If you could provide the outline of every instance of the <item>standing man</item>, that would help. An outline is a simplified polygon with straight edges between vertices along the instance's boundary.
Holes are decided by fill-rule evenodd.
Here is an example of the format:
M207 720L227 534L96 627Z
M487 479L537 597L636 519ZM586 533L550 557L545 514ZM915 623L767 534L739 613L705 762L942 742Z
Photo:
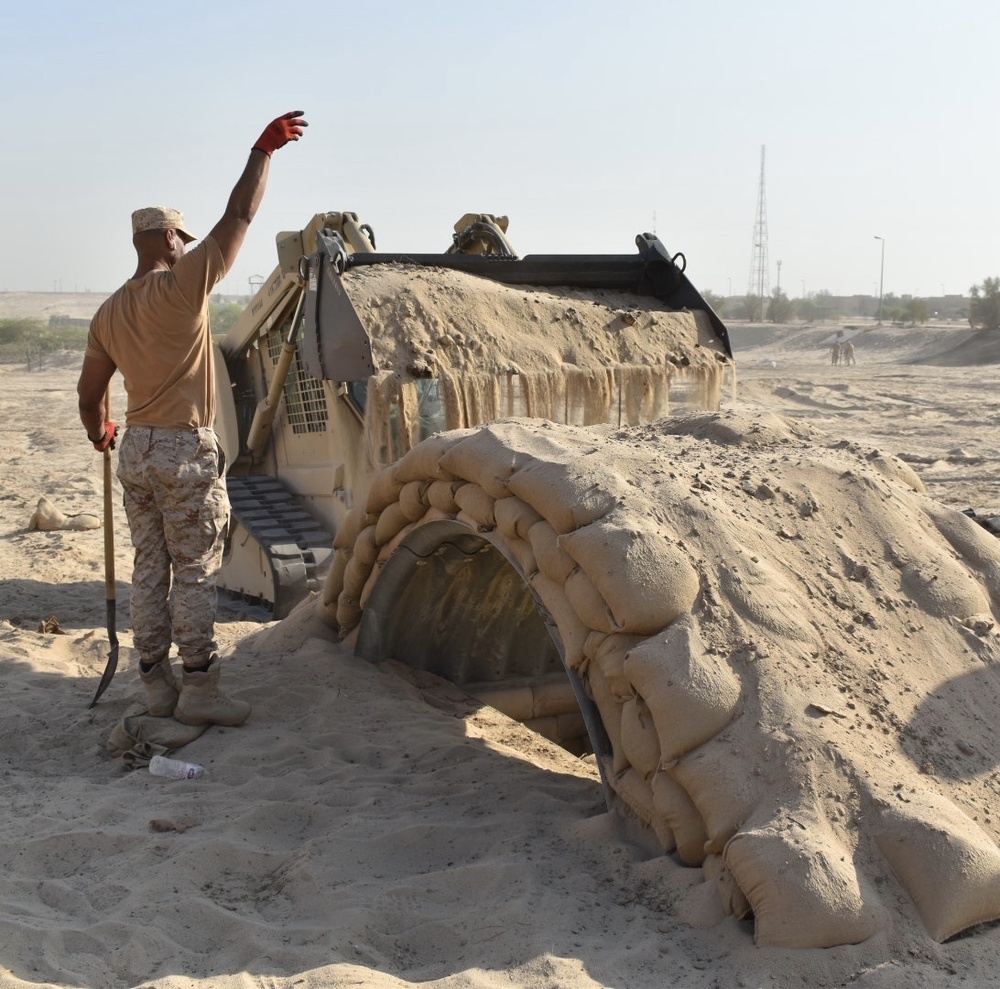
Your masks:
M120 445L118 471L135 555L131 601L133 632L150 713L192 725L241 725L250 715L250 705L219 692L219 664L214 637L216 586L229 514L222 451L212 427L215 414L214 362L208 312L208 296L233 265L265 191L272 152L300 138L307 123L297 110L272 120L254 145L245 168L231 194L223 216L203 241L187 254L186 245L195 240L179 211L156 205L132 213L133 244L139 261L134 275L99 308L92 321L78 387L80 415L88 437L98 451L114 447L118 426L107 419L105 397L113 373L121 370L127 394L126 429ZM168 659L172 641L176 644L184 668L179 690Z

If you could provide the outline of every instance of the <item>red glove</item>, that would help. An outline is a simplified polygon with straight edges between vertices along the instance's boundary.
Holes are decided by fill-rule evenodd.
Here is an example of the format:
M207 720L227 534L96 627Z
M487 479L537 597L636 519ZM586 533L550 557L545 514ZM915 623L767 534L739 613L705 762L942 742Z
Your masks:
M118 430L118 425L112 421L106 421L104 424L104 431L100 438L96 440L88 434L88 438L98 452L103 452L108 449L115 449L115 440Z
M262 151L270 157L274 151L284 146L290 141L297 141L308 124L301 116L304 111L291 111L273 120L265 129L258 141L253 145L254 149Z

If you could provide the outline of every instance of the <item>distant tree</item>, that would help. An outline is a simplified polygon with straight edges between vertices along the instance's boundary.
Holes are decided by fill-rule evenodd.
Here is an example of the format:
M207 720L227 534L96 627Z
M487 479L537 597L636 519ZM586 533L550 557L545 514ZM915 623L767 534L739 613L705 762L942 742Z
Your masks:
M56 341L49 327L40 323L38 331L24 336L19 343L28 372L41 369L45 357L57 349Z
M760 296L749 292L744 298L740 314L740 318L751 320L763 320L764 314L763 301Z
M789 321L793 314L794 308L792 303L784 292L780 288L776 288L772 293L768 303L767 312L767 319L776 323L784 323Z
M9 318L0 320L0 344L8 344L17 343L26 337L39 334L43 329L45 324L39 320L27 318Z
M716 314L722 315L724 311L727 302L726 298L710 290L706 290L701 293L705 301Z
M220 336L225 335L242 313L245 307L235 303L218 303L210 302L210 318L213 336Z
M801 298L794 301L795 311L797 318L806 322L813 322L819 317L819 308L813 298Z
M911 298L906 302L902 308L902 312L903 318L911 324L919 324L926 323L930 317L930 310L925 300L916 298Z
M973 285L970 290L971 299L969 313L969 321L971 326L992 330L1000 329L1000 278L992 277L986 277L981 286Z

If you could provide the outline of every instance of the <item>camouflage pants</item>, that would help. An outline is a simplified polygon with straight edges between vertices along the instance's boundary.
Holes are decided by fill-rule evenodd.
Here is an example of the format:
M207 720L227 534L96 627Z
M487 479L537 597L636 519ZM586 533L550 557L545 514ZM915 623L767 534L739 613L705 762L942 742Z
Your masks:
M135 553L131 597L131 614L135 646L143 662L152 663L167 656L174 641L183 663L204 666L215 649L214 628L216 605L216 584L229 515L229 502L224 479L224 457L212 428L167 429L129 426L120 442L117 474L124 491L124 503Z

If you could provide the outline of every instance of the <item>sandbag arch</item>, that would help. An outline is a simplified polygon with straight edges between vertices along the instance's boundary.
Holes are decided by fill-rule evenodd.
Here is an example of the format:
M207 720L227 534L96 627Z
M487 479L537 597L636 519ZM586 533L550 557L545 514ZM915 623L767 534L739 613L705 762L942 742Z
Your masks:
M658 771L661 759L681 754L716 734L731 718L740 691L734 677L719 669L703 678L714 696L698 698L669 699L656 711L657 698L642 699L623 670L626 657L641 643L665 629L692 607L700 589L698 575L671 535L651 520L630 517L628 480L588 463L576 444L593 444L588 431L544 423L509 420L430 437L376 477L364 503L352 512L334 540L335 556L321 602L324 619L346 635L356 635L369 658L387 658L391 648L381 638L401 590L435 554L465 539L464 555L472 567L482 545L500 555L531 595L575 687L599 764L609 804L616 799L655 831L666 852L678 850L683 861L694 866L703 862L704 828L682 789ZM634 677L648 681L657 696L657 675L638 651ZM659 741L656 721L671 724L669 745Z

